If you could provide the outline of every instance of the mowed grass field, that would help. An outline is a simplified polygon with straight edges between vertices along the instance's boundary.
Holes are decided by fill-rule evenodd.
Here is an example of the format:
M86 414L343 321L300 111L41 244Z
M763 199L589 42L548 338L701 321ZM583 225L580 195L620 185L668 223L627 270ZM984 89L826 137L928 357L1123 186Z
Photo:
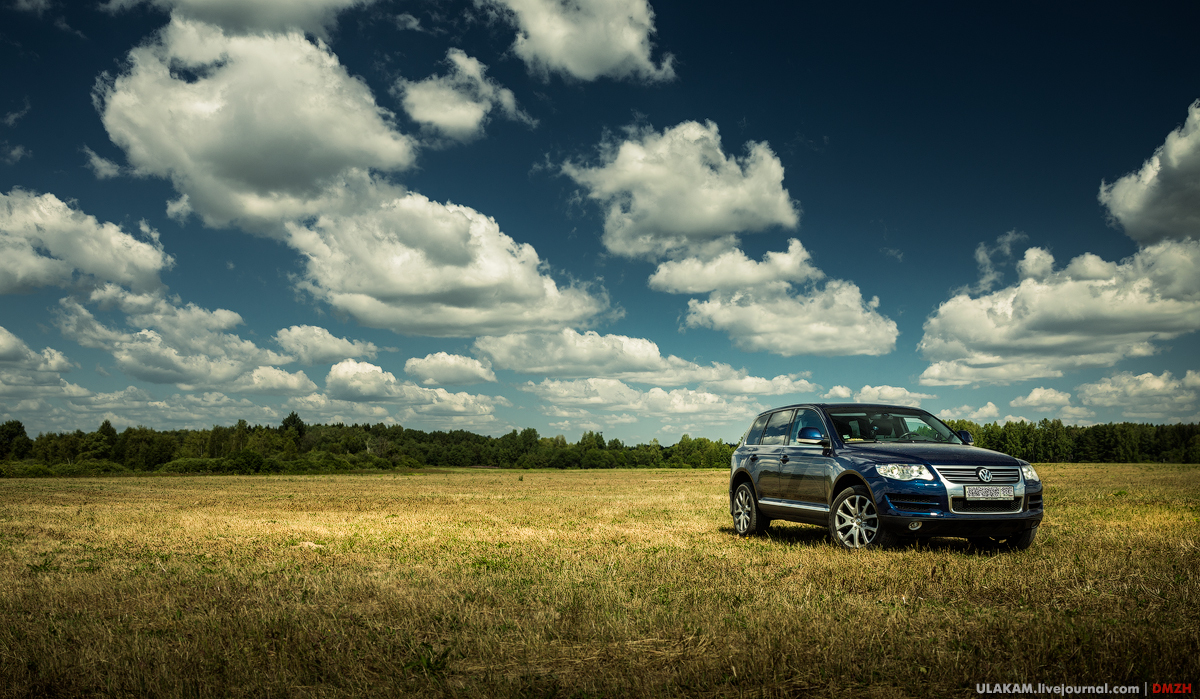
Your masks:
M461 696L974 696L980 683L1131 684L1200 681L1200 471L1195 466L1055 464L1037 466L1047 486L1047 515L1037 542L1025 553L974 552L961 540L938 539L917 548L851 553L835 550L821 528L781 523L766 536L743 539L731 534L725 471L432 471L384 475L0 480L0 689L4 696L345 696L411 694Z

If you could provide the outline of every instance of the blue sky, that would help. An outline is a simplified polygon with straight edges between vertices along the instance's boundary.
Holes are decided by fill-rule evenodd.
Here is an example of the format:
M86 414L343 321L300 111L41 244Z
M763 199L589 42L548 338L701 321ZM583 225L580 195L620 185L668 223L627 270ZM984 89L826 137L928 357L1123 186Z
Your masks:
M1195 56L1196 4L1093 5L1084 13L1033 6L750 5L632 0L363 1L111 0L107 3L5 0L0 39L0 420L20 419L30 432L142 424L162 428L277 422L294 410L307 422L379 422L496 434L527 426L574 440L586 429L627 441L675 442L682 433L734 440L761 409L790 402L866 400L917 405L949 419L1200 422L1200 66Z

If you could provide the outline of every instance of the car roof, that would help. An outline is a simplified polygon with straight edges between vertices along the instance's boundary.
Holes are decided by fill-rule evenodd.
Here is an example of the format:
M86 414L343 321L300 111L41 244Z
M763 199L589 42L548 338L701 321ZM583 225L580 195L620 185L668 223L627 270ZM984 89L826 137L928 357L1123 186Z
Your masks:
M923 412L928 412L918 407L875 403L798 403L768 409L761 412L758 416L786 409L805 407L814 407L823 409L827 411L832 410L836 411L845 410L885 410L900 411L917 410Z

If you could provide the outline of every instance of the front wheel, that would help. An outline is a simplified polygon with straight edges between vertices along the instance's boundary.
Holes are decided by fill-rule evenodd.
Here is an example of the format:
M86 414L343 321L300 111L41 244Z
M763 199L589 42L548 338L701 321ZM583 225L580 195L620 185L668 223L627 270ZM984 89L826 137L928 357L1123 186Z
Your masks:
M835 499L831 508L829 528L834 541L843 548L850 550L869 548L882 548L892 546L897 542L897 538L883 529L874 503L867 488L860 485L841 491Z
M743 482L736 488L733 499L733 521L735 532L740 536L747 536L759 533L765 530L769 522L762 514L758 507L756 495L752 486L749 482Z

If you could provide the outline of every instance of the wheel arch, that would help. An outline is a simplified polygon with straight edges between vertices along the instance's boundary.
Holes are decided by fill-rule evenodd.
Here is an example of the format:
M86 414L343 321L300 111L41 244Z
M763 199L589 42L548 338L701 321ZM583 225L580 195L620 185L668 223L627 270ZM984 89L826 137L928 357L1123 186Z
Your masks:
M752 478L749 473L743 470L738 470L731 479L729 490L729 509L732 514L733 510L733 497L740 484L745 483L749 483L757 500L758 494Z
M846 470L838 476L830 490L828 500L828 502L831 506L833 502L842 491L857 485L862 485L871 493L870 485L862 475L856 471L850 470ZM871 494L872 501L875 495Z

